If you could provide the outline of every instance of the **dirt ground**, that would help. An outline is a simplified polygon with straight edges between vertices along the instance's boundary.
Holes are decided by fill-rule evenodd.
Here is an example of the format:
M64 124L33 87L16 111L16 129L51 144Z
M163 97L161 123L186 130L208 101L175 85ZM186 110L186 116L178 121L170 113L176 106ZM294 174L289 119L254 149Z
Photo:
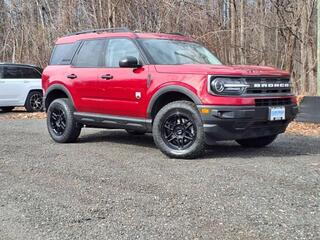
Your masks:
M299 135L316 136L320 136L320 124L304 123L296 122L292 122L289 126L287 130L287 133L290 133Z
M299 135L316 136L320 136L320 124L303 123L293 122L288 126L287 133ZM45 119L47 115L43 112L39 113L27 113L24 108L17 108L12 111L13 112L7 113L1 113L0 111L0 120L19 119Z
M0 120L19 119L42 119L46 118L46 114L44 112L32 113L27 113L25 109L23 108L15 108L12 112L6 113L2 113L0 110Z

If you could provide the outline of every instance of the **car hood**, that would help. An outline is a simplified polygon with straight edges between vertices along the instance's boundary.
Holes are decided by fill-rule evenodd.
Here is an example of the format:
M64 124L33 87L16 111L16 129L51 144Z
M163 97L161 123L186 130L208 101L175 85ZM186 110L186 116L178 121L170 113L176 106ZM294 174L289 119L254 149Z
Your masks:
M267 76L288 77L290 76L288 72L271 67L261 66L239 65L229 65L231 66L223 65L193 65L156 65L155 67L157 71L161 73L184 74L203 74L207 75L209 74L216 75L239 76Z

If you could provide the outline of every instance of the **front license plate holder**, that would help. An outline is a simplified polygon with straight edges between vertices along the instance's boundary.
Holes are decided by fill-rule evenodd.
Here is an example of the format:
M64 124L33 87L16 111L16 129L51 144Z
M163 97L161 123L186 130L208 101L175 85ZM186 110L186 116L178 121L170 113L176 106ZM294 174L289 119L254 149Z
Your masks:
M269 121L278 121L285 120L286 110L285 112L285 107L269 107Z

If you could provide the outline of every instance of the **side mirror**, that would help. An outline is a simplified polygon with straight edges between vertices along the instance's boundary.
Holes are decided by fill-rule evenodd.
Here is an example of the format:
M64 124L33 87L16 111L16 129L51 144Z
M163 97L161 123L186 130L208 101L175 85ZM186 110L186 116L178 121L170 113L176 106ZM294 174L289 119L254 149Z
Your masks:
M138 68L142 67L142 66L141 62L140 64L137 58L132 56L130 56L122 58L119 62L119 66L122 68Z

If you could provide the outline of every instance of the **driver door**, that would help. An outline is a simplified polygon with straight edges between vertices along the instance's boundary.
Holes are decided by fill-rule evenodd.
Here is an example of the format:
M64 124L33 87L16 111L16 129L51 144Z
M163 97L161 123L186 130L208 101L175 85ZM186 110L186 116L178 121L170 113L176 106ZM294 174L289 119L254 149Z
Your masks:
M105 55L105 61L106 67L99 72L101 76L98 76L98 87L100 94L100 98L103 102L102 106L102 110L104 114L119 116L134 117L145 117L146 99L148 68L146 67L142 67L138 69L128 68L119 68L119 62L123 57L133 56L140 60L141 59L141 55L140 51L133 40L126 38L110 38L107 45L107 49Z

